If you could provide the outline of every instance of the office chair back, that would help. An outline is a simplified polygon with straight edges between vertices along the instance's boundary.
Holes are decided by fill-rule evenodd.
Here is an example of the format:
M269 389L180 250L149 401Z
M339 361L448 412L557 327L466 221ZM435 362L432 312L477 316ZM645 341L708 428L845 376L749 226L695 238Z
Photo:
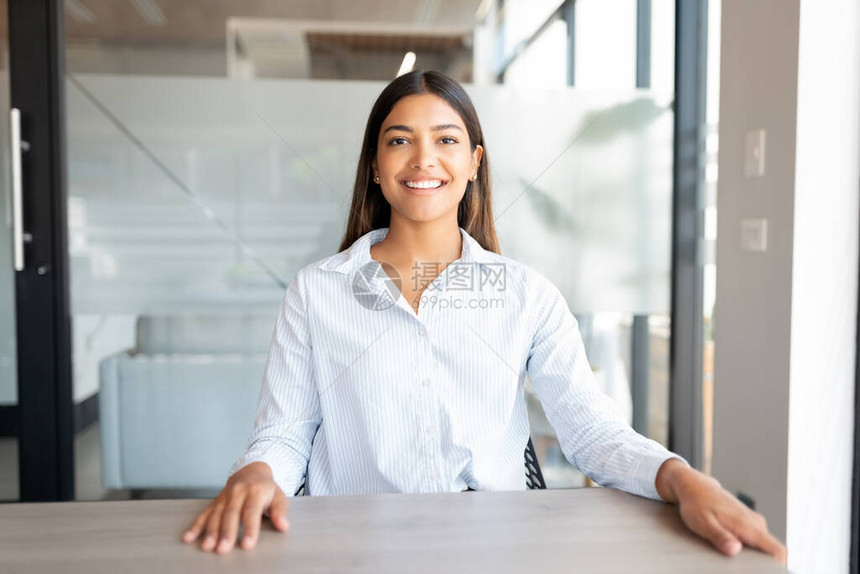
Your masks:
M546 489L546 485L541 471L531 438L530 437L524 453L525 467L526 485L530 490L537 489ZM305 489L305 483L303 483L296 492L294 496L302 496L306 494Z
M524 453L525 459L525 466L526 484L529 490L538 489L546 489L546 485L538 461L537 456L531 439L530 437Z

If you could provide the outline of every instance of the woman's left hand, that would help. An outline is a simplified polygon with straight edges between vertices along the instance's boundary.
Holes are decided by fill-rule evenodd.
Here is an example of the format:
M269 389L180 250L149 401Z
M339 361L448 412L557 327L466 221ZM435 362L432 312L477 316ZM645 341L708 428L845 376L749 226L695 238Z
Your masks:
M660 495L664 500L678 504L682 520L690 530L709 541L724 554L734 557L744 545L756 548L772 556L784 566L787 562L787 549L782 543L770 534L764 517L746 506L722 487L717 480L689 467L677 459L670 459L663 463L657 475L656 486Z

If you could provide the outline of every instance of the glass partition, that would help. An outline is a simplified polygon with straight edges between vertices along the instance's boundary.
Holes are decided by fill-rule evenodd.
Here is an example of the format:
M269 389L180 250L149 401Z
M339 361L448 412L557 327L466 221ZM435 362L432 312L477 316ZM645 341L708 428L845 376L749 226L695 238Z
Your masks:
M245 448L277 307L285 287L300 267L334 253L343 234L361 136L373 100L397 71L407 50L416 54L416 67L440 68L465 84L482 121L493 169L495 217L503 253L544 273L559 287L579 320L592 366L602 387L630 414L629 328L634 315L650 315L668 344L668 320L670 294L672 135L671 94L632 88L589 89L528 81L531 66L565 47L563 23L543 29L548 37L531 43L522 63L513 62L505 84L470 80L491 77L502 56L491 49L497 29L487 22L503 20L496 3L377 3L360 12L350 3L333 2L330 14L296 7L270 8L251 2L205 11L194 3L154 4L165 21L147 24L129 3L110 17L94 9L91 23L70 16L67 45L68 85L69 220L76 401L98 400L100 417L82 432L77 453L79 499L131 496L212 495L225 481L230 464ZM532 432L550 487L582 485L582 478L557 456L553 433L532 400ZM655 353L655 379L669 372ZM666 395L653 394L665 414ZM566 54L551 64L561 70Z
M81 313L166 314L188 312L260 312L271 316L285 286L300 267L335 252L344 229L358 149L369 109L384 84L289 80L255 81L78 75L69 80L68 93L70 156L70 241L74 272L73 305ZM669 312L672 117L669 97L645 91L590 92L571 88L527 90L501 86L466 86L484 122L487 152L493 163L495 221L504 254L527 263L551 278L577 312L622 311L640 314Z

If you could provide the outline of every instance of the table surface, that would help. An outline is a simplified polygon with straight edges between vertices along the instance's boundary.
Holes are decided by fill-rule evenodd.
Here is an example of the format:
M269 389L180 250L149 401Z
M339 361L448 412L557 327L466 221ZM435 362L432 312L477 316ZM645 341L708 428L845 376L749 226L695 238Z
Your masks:
M181 543L180 536L209 501L202 500L170 500L22 504L0 504L0 573L37 572L87 573L260 572L475 573L630 572L691 573L773 573L786 571L776 562L758 551L745 548L736 558L724 557L683 527L676 507L608 489L591 488L574 490L320 497L300 497L291 501L289 516L291 528L287 534L276 532L266 520L257 547L249 552L237 549L224 556L203 552L195 545Z

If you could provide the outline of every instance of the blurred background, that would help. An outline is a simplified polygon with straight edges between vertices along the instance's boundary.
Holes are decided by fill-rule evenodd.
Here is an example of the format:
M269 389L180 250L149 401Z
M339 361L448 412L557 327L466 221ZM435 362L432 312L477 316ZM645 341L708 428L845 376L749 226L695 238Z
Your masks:
M590 363L602 389L615 399L638 431L670 447L670 354L672 330L673 188L676 17L674 0L375 0L371 1L177 0L65 0L65 25L68 230L75 422L75 500L211 496L226 480L229 467L246 446L275 315L286 285L303 265L335 253L343 233L362 132L372 103L386 83L409 69L441 69L465 85L481 118L493 169L495 217L503 254L537 268L559 287L579 322ZM720 1L710 0L708 10L706 115L695 182L703 196L697 240L704 283L698 314L703 327L699 381L702 469L709 472L713 371L712 318L715 286L716 180ZM533 438L549 488L585 487L587 480L565 460L537 399L528 395ZM16 405L14 321L1 323L0 405ZM17 438L0 438L0 500L19 498ZM4 313L14 305L9 276L0 283Z

